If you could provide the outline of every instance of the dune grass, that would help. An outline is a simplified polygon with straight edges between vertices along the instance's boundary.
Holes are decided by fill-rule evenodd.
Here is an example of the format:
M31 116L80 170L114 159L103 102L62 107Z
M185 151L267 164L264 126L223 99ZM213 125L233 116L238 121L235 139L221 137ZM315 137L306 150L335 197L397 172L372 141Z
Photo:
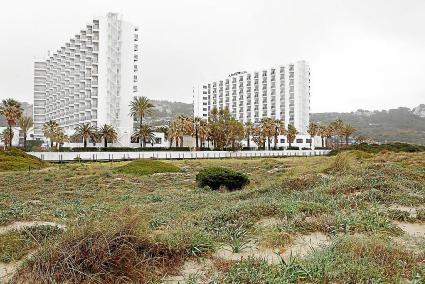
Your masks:
M181 160L161 162L161 174L122 170L139 163L145 168L147 163L160 161L142 161L107 163L74 163L53 166L23 175L18 172L0 173L0 225L26 220L52 221L67 224L68 231L46 243L16 278L30 282L42 282L53 276L57 282L67 279L72 282L130 282L137 278L149 283L159 283L169 275L177 275L183 263L188 260L210 259L213 268L207 268L209 280L219 283L272 283L299 282L319 283L330 282L367 282L368 278L389 283L402 279L412 280L423 276L423 246L401 246L397 240L405 236L394 220L423 224L425 193L425 153L403 153L385 152L363 157L349 157L349 168L342 162L329 170L336 157L295 157L268 159ZM244 251L253 240L268 248L284 252L297 237L320 231L331 239L331 245L278 265L255 259L246 259L242 261L228 261L215 258L214 252L222 246L228 246L234 251ZM219 192L197 187L196 176L200 169L217 166L231 168L248 176L251 182L241 190L232 192ZM401 205L417 209L417 216L409 216L394 209ZM70 257L72 265L67 267L61 264L66 255ZM173 166L173 171L164 173L162 164ZM271 225L258 225L269 219L277 220ZM97 264L90 255L99 255ZM133 260L144 262L144 266L138 266Z

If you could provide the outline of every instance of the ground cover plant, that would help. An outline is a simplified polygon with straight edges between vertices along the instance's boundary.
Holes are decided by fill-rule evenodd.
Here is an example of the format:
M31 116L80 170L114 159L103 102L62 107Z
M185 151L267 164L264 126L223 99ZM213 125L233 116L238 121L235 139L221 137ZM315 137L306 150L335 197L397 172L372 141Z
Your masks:
M387 151L362 156L354 153L342 154L350 156L193 160L178 160L160 162L179 169L171 172L137 173L121 171L130 165L152 161L55 164L43 169L26 173L11 171L0 173L0 230L19 221L48 221L66 225L67 230L33 248L30 244L21 256L0 259L0 266L12 264L18 259L25 259L27 253L33 254L16 272L12 282L44 283L50 282L94 283L98 282L131 283L175 283L186 279L190 283L358 283L373 282L388 283L424 281L425 227L425 152L393 152ZM219 192L199 186L195 178L199 172L209 167L224 167L245 174L251 181L240 190ZM14 248L14 237L0 242ZM66 266L64 258L70 261Z
M125 165L115 168L114 171L115 173L119 173L137 175L147 175L155 173L178 172L179 168L174 165L173 164L156 160L137 160L129 163Z

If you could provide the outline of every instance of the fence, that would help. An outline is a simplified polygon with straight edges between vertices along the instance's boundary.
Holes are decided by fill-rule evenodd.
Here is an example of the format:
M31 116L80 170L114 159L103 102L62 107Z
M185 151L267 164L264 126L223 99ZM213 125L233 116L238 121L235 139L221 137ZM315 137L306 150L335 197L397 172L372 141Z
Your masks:
M327 150L276 150L272 151L240 151L236 152L226 151L204 151L182 152L171 151L133 152L28 152L28 154L35 156L45 161L56 162L79 160L90 161L116 161L123 160L146 159L193 159L236 158L272 157L301 156L321 156L326 155L331 151Z

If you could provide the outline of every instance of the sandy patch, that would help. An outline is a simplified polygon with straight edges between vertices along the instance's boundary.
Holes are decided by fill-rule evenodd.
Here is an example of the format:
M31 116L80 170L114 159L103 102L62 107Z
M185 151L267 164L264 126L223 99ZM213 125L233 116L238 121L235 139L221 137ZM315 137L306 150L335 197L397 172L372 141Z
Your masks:
M304 256L313 250L330 244L330 241L328 237L322 233L317 232L307 235L298 236L288 248L282 250L260 247L253 241L249 243L247 247L238 253L232 253L230 246L224 246L215 252L214 257L229 260L237 261L251 257L263 259L271 264L277 264L281 262L281 256L284 260L288 260L291 256Z
M394 224L398 226L400 228L408 235L415 237L425 237L425 224L417 223L398 222L394 222Z
M22 222L16 222L10 225L0 227L0 234L3 234L8 232L12 230L19 230L23 229L27 227L44 226L55 226L61 229L65 229L65 225L58 224L53 222L37 221L24 221Z
M263 228L267 227L271 227L276 226L282 224L282 221L276 218L272 217L268 218L264 218L257 222L256 225L257 226Z
M186 261L181 269L180 274L176 276L170 276L165 278L161 283L173 284L186 283L190 277L194 277L197 279L197 283L208 283L209 281L207 276L208 272L212 269L213 265L211 260L205 259L199 259L197 260L192 260Z
M12 262L14 263L3 264L5 263L0 263L0 283L7 283L11 278L21 263L22 262Z
M315 232L308 235L303 235L296 238L288 249L284 251L283 255L282 255L284 259L289 259L291 255L294 256L305 256L313 250L330 244L330 239L324 234L319 232Z

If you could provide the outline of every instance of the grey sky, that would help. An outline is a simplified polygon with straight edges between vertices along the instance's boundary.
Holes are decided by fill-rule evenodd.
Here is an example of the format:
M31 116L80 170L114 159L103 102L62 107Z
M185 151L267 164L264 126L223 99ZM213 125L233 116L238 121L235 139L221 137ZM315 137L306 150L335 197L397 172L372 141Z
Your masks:
M78 0L68 1L41 0L37 1L8 1L2 5L2 15L0 19L0 99L10 97L32 102L33 58L46 56L48 50L56 50L95 16L104 15L110 11L122 13L125 19L140 26L142 33L142 93L149 98L191 102L193 85L203 80L220 79L235 71L255 70L302 59L309 60L311 67L311 106L313 112L336 111L349 111L359 109L382 109L400 106L413 107L425 101L425 0L419 0L319 0L304 1L270 0L220 0L208 1L196 0L144 1L109 0L89 1Z

